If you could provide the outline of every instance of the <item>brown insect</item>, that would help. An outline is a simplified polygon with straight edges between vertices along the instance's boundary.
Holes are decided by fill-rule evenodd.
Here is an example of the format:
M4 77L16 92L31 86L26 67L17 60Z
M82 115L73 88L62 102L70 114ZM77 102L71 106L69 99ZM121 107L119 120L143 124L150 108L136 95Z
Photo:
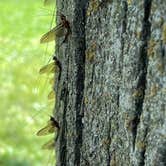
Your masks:
M58 80L60 80L61 73L62 67L61 63L55 55L53 58L54 62L50 62L52 63L46 65L41 68L40 67L39 73L41 74L48 73L46 74L55 73L57 71L59 71L59 75Z
M40 74L49 73L47 74L51 73L55 73L57 71L57 67L55 63L56 62L52 62L48 64L43 66L44 67L40 68L39 72Z
M54 55L53 59L56 64L57 65L59 69L59 73L58 80L60 80L61 76L62 69L62 65L59 59Z
M69 21L66 18L66 16L60 13L60 16L61 20L59 24L48 32L43 35L40 40L40 43L46 43L52 41L56 39L56 37L59 38L65 36L63 41L62 41L61 45L67 41L68 37L71 33L71 29Z
M50 116L50 120L49 120L47 125L38 131L36 135L38 136L42 136L50 134L55 132L56 127L57 128L59 132L60 127L58 122L56 121L54 117Z

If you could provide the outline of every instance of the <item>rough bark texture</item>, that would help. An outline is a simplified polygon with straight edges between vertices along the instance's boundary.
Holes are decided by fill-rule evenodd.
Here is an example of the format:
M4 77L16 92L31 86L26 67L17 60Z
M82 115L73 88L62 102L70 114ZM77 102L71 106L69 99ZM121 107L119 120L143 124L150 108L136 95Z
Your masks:
M57 2L57 10L66 15L71 24L72 34L69 38L67 43L62 46L57 54L62 63L62 73L61 80L56 83L57 94L56 107L56 115L60 123L61 129L59 137L56 146L56 161L58 166L144 166L166 166L166 54L166 0L106 0L61 0Z

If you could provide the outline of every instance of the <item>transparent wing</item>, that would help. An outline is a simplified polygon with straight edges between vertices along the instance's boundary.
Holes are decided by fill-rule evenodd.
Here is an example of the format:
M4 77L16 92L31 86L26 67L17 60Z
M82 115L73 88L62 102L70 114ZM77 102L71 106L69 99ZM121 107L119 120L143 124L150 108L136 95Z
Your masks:
M50 140L44 144L42 145L42 149L46 149L51 150L55 148L55 141L56 140L52 139Z
M51 100L51 99L55 99L55 91L53 89L48 95L48 99Z
M39 74L50 73L54 73L57 69L56 64L55 66L55 62L53 62L44 66L39 70Z
M54 85L55 81L55 76L49 79L49 84Z
M42 136L50 134L54 132L55 131L55 127L53 125L49 124L48 125L38 131L36 135L38 136Z
M59 24L59 25L55 27L48 32L43 35L40 40L40 43L45 43L55 40L56 37L61 37L65 35L65 26L64 28L63 24Z

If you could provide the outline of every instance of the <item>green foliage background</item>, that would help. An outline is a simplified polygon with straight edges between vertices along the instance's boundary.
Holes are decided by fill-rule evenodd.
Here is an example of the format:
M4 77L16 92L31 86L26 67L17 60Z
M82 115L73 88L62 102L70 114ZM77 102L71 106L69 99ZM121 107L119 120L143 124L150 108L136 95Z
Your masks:
M0 69L1 72L0 77L0 135L0 166L39 166L50 165L54 159L52 152L41 150L41 145L49 140L51 137L38 137L35 135L38 130L44 126L49 118L48 114L51 114L55 102L47 102L47 95L51 88L51 84L49 87L47 82L48 78L44 76L39 76L38 71L41 66L47 64L54 47L54 43L51 43L48 48L47 55L45 54L46 50L46 45L41 45L39 42L41 35L50 29L51 17L54 6L50 8L43 8L43 4L42 0L5 0L7 1L1 0L0 3Z

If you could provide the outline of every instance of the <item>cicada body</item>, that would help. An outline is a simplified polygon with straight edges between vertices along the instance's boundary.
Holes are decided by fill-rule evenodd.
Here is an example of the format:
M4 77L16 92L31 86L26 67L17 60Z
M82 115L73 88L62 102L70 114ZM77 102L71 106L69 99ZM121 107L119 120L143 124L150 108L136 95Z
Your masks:
M55 118L51 116L49 122L48 120L48 124L44 127L38 131L36 135L38 136L42 136L50 134L55 132L56 128L58 131L60 128L59 124L55 119Z
M68 37L71 33L70 23L69 22L63 14L60 14L61 21L60 24L59 24L55 27L53 28L42 36L40 40L40 43L45 43L56 40L56 38L59 38L64 36L64 39L62 43L66 42L68 38Z

